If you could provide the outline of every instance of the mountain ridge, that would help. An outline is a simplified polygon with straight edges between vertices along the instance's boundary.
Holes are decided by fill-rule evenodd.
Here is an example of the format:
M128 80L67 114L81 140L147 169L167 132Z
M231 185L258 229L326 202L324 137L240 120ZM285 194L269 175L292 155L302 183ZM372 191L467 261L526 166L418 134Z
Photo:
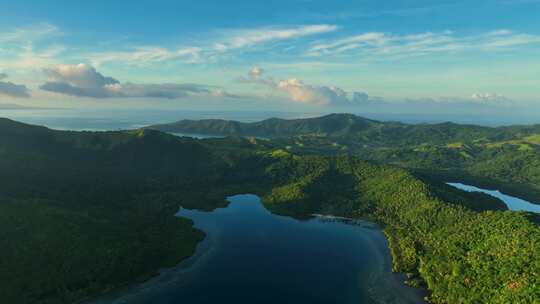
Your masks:
M291 119L271 118L255 122L243 122L231 120L215 119L193 120L182 120L168 124L161 124L148 126L149 129L154 129L166 132L191 133L214 135L258 136L267 137L282 137L313 134L330 135L345 134L344 132L351 129L366 127L372 124L378 124L378 121L373 120L357 116L353 114L337 113L319 117Z
M446 139L453 138L463 138L462 133L475 133L474 137L482 136L507 138L518 132L531 133L540 132L540 124L528 125L520 125L497 127L492 127L469 124L460 124L452 122L411 124L393 121L379 121L347 113L335 113L318 117L290 119L271 118L255 122L242 122L233 120L215 119L193 120L182 120L172 123L152 125L145 128L172 133L198 134L222 136L249 136L275 138L308 135L329 136L333 137L373 135L395 139L400 137L423 136L434 138L438 134Z

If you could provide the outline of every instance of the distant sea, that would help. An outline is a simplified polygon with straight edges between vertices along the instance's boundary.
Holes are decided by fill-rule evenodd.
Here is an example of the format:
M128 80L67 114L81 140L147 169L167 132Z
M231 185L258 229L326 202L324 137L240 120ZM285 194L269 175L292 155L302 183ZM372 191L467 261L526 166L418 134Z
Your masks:
M293 118L305 118L319 116L320 114L314 113L276 112L226 111L188 111L154 110L87 110L55 109L49 110L41 109L23 110L0 110L0 117L7 118L21 122L32 124L45 126L57 130L93 131L116 130L135 129L154 124L169 123L184 119L218 119L235 120L245 122L252 122L274 117L284 118L288 119Z
M26 123L45 126L53 129L64 130L74 130L79 131L83 130L94 131L134 129L154 124L175 122L184 119L218 119L235 120L243 122L252 122L274 117L287 119L316 117L330 113L312 112L285 112L251 111L190 111L168 110L87 110L61 109L0 109L0 117L7 118ZM438 123L450 121L457 123L491 126L497 126L517 124L529 124L540 123L540 118L533 117L513 116L502 117L469 115L445 114L394 114L372 113L353 113L367 118L384 121L398 121L408 123Z

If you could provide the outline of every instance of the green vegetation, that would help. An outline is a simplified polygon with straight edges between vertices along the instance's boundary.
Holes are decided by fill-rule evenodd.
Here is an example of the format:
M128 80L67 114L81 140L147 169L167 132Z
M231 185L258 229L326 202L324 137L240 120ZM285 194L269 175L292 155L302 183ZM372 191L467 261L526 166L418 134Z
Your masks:
M434 303L535 303L540 297L540 256L537 249L540 245L540 228L529 220L525 213L486 211L480 213L473 211L479 206L471 206L465 197L460 205L443 201L439 197L458 199L453 191L436 182L423 181L406 170L385 166L375 165L349 157L331 158L316 157L292 158L271 166L276 173L274 178L279 186L263 199L272 211L289 215L300 216L312 213L323 213L351 217L367 217L382 224L389 241L393 258L394 270L407 273L410 285L428 288L431 292L430 301ZM281 165L292 171L287 175L279 174Z
M2 248L0 267L0 279L2 283L0 295L5 303L71 303L88 295L99 293L126 283L144 279L153 274L161 267L173 266L182 259L193 254L195 246L205 235L201 232L193 229L191 222L172 217L175 206L166 201L164 197L144 197L130 202L131 206L122 210L112 206L98 210L86 207L62 206L61 202L41 200L2 200L0 208L0 237ZM149 201L153 202L151 206L145 205Z
M532 303L540 298L540 222L537 216L507 211L502 202L482 194L461 192L444 184L445 179L465 171L465 167L452 172L451 161L436 162L456 152L465 152L474 159L483 153L496 153L473 171L492 181L516 180L516 186L539 185L534 154L529 150L518 153L515 145L478 149L487 142L470 140L463 135L436 144L410 143L417 151L401 150L374 143L350 144L346 136L326 137L307 135L270 141L235 137L201 140L177 137L152 130L109 132L74 132L56 131L0 119L0 273L0 298L7 303L70 303L154 275L159 268L173 265L191 254L204 235L189 222L173 216L179 206L209 210L226 204L224 197L238 192L259 194L267 208L276 213L304 218L316 213L368 219L380 223L389 240L395 270L407 273L410 284L430 289L432 303ZM369 159L399 163L416 169L410 170L359 159L369 151ZM353 121L342 123L350 130L355 129L354 116L345 116ZM355 155L329 156L309 154L338 154L337 150ZM482 128L473 132L488 138ZM414 158L414 152L431 156ZM521 139L532 135L521 130ZM512 140L506 134L498 140ZM367 122L372 128L379 123Z
M469 125L460 125L452 123L410 125L396 122L380 122L363 118L350 114L332 114L323 117L287 120L279 119L270 119L253 123L244 123L221 120L186 120L171 124L158 125L150 127L162 131L220 135L255 136L270 138L269 144L296 154L335 155L345 154L354 155L363 159L384 163L421 171L425 174L430 171L433 177L444 176L457 181L465 179L479 181L485 186L496 187L511 194L540 202L540 125L530 126L517 126L493 128Z
M173 133L201 134L235 136L254 136L268 138L296 136L297 135L321 135L330 136L343 135L362 130L366 128L376 127L381 124L375 121L357 117L351 114L334 114L329 116L305 119L297 119L287 120L275 118L264 120L259 122L247 123L217 119L195 120L184 120L169 124L153 125L148 128Z
M174 216L180 205L208 210L224 204L225 189L228 181L233 185L237 184L234 173L226 173L237 155L242 155L241 148L236 148L233 156L222 150L219 155L192 139L180 139L170 135L148 130L131 132L61 132L0 119L0 248L0 297L4 303L70 303L155 274L159 268L172 266L193 253L196 245L204 236L202 232L192 228L192 223Z

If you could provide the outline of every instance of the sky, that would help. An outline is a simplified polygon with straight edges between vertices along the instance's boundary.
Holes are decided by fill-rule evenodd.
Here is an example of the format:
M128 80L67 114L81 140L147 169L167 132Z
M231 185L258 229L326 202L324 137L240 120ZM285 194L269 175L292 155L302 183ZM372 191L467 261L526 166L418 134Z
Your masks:
M55 107L82 109L220 109L225 110L350 112L413 113L425 114L438 113L540 115L540 0L443 1L405 0L374 1L350 0L317 1L313 0L219 1L215 0L181 1L48 1L0 1L0 106Z

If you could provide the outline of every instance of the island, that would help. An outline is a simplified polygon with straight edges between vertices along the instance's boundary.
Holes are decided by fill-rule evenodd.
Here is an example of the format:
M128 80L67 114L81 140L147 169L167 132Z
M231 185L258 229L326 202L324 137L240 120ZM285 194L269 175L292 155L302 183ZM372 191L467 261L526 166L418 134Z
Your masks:
M226 197L240 193L253 193L260 197L264 206L273 213L301 219L317 214L368 220L379 224L388 239L394 271L406 274L408 284L428 290L430 303L531 303L540 298L540 232L538 216L533 213L508 211L503 202L486 194L462 191L445 184L452 181L497 185L514 193L537 197L540 187L539 126L492 128L452 124L418 125L378 122L347 114L335 114L319 118L287 121L274 119L248 125L224 121L189 121L190 127L154 126L136 130L97 132L61 131L0 119L0 245L2 249L0 261L0 297L7 303L74 303L153 276L160 268L173 266L191 255L205 235L188 220L175 217L178 208L210 210L227 205ZM172 135L165 132L225 135L221 138L197 139Z

